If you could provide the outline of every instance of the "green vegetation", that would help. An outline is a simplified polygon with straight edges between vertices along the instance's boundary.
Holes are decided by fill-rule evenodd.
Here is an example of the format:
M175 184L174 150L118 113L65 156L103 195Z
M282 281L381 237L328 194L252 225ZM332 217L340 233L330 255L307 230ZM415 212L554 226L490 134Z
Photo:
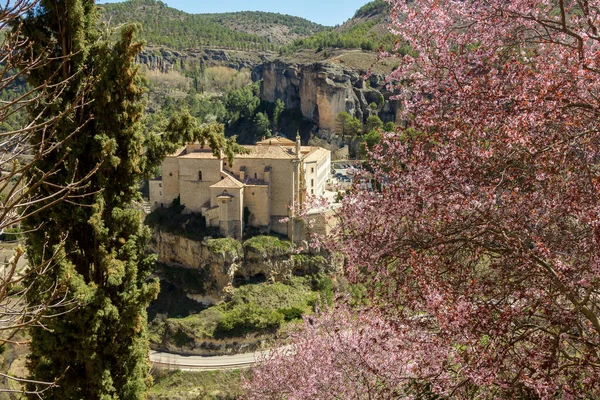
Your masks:
M275 236L260 235L251 238L245 241L243 245L245 251L250 251L256 253L263 254L285 253L289 253L293 249L293 245L290 241L281 239Z
M382 47L388 51L392 50L397 38L393 35L389 33L382 33L378 27L380 20L370 20L370 21L358 23L343 31L339 29L335 30L329 30L320 32L310 37L295 40L287 49L282 51L286 53L294 52L300 49L306 48L320 50L327 48L354 49L360 49L370 51L374 51ZM404 47L401 51L407 53L409 49Z
M381 132L377 130L372 130L362 136L361 140L362 140L360 149L361 157L364 159L367 155L367 150L372 151L375 146L381 141L382 137Z
M150 102L149 107L150 113L147 117L145 122L149 130L156 131L164 130L168 120L177 115L183 111L196 120L198 124L215 122L224 125L223 129L228 137L236 137L236 142L242 144L253 144L264 136L270 136L275 111L279 113L276 117L280 120L288 114L288 110L283 110L280 105L277 111L277 105L261 101L259 97L260 82L248 83L249 79L244 73L222 67L210 68L196 76L197 81L205 82L200 85L201 90L219 91L219 93L197 92L193 87L188 85L187 91L171 88L159 79L155 81L150 78L149 93ZM166 75L177 76L191 84L191 78L186 78L180 74L172 72Z
M300 18L282 14L253 11L215 14L188 14L170 7L161 1L151 0L131 0L121 3L102 4L102 19L112 25L116 25L133 22L141 23L143 28L142 37L149 45L162 46L178 50L196 49L204 47L222 48L249 51L278 51L287 54L293 53L300 49L315 49L319 51L328 48L359 49L374 51L382 47L390 52L395 44L395 37L387 31L383 19L389 10L389 4L379 0L369 3L357 10L354 17L358 22L351 21L337 28L326 27ZM266 37L276 27L284 34ZM400 52L408 52L410 48L403 46Z
M37 118L49 120L54 131L52 143L61 143L54 152L35 160L29 176L34 182L44 179L45 184L36 187L42 200L33 203L31 216L23 223L28 232L28 258L35 265L40 265L50 255L55 255L55 263L40 276L28 275L27 301L33 304L53 304L56 296L71 309L50 308L57 316L46 320L44 326L31 329L31 353L29 359L30 375L35 381L52 382L60 378L62 383L59 390L44 392L44 398L78 399L83 398L144 398L149 382L147 348L146 308L158 291L157 282L149 279L156 258L145 251L150 239L150 230L141 224L140 211L131 204L141 199L137 188L141 180L151 175L166 153L171 153L184 142L207 143L217 154L222 150L231 162L235 153L246 151L232 139L224 138L222 124L202 124L187 112L178 113L162 126L161 134L142 128L144 90L141 77L134 61L142 46L134 40L136 27L125 25L116 41L99 31L94 2L90 0L76 0L65 3L57 0L42 0L23 25L23 36L35 39L31 57L45 56L49 62L27 74L32 87L65 83L60 103L49 107L43 98L28 110ZM30 139L35 144L47 140L43 128ZM76 193L70 201L55 202L73 193L62 189L74 186Z
M321 274L317 276L315 281L316 287L320 294L320 298L321 304L325 304L329 306L333 305L334 287L333 280L328 276L324 274Z
M232 400L240 398L243 394L241 383L243 377L249 377L251 373L249 370L215 371L191 372L185 372L177 370L154 369L152 374L154 379L154 384L149 394L149 400L191 400L206 399Z
M22 237L21 229L19 227L16 227L12 228L8 228L3 231L0 235L0 241L13 241L20 240Z
M351 116L345 111L338 114L336 118L336 125L335 132L344 139L354 143L359 142L358 157L365 159L367 154L367 150L371 151L382 139L382 131L387 132L393 132L395 126L393 122L388 122L384 124L378 116L372 115L368 117L363 130L361 122L355 117ZM376 106L371 108L376 108Z
M5 342L0 347L0 370L5 374L15 377L23 377L27 375L26 363L26 359L28 351L28 346L24 344L30 339L25 332L21 332L11 339L14 343ZM24 389L24 385L5 376L0 379L0 400L11 400L23 398L17 394ZM7 392L7 389L16 391L13 393Z
M261 333L266 332L273 331L281 326L285 319L283 314L277 310L268 310L260 308L254 303L240 304L235 305L225 312L216 326L215 333L215 337L241 337L251 332Z
M284 14L256 11L244 11L240 12L213 14L208 14L209 17L214 19L216 22L233 26L237 26L253 24L270 25L281 25L291 29L289 33L293 35L308 36L325 29L326 27L299 17L292 16Z
M368 17L386 15L390 13L391 7L389 4L382 0L376 0L368 3L363 6L357 10L353 17L354 18L364 18Z
M345 140L355 140L358 135L362 133L362 122L357 118L351 116L348 112L344 111L338 114L335 120L335 132Z
M224 255L228 254L242 256L242 246L238 240L231 238L220 238L218 239L211 239L207 240L206 244L209 249L215 254L219 254Z
M181 204L178 196L169 207L165 208L159 207L146 216L144 223L153 229L185 237L192 240L201 240L208 236L221 236L218 229L207 227L205 219L200 213L183 213L185 206Z
M327 265L331 262L324 257L320 255L295 254L293 257L294 263L296 268L302 268L308 274L315 274L319 272L327 269Z
M281 116L285 109L285 105L283 101L281 99L277 99L275 103L273 114L273 132L278 132Z
M254 124L256 127L256 137L257 141L264 137L268 138L272 136L271 123L267 114L262 112L258 112L255 116L254 120Z
M365 126L365 131L368 132L375 130L380 129L383 127L383 123L379 117L375 115L370 115L367 119Z
M162 46L181 50L193 48L210 47L257 51L274 50L278 49L278 44L271 42L265 37L259 34L261 29L268 29L276 25L284 27L289 31L288 35L307 36L322 31L325 27L300 18L276 13L258 12L244 12L217 14L190 14L169 7L161 1L147 0L132 0L121 3L102 4L103 13L102 17L105 22L110 21L111 25L115 25L134 22L141 23L143 27L142 37L151 45Z
M53 304L52 293L57 291L62 303L73 306L49 310L59 315L44 319L44 325L30 328L31 340L28 366L33 380L47 382L62 381L58 389L43 392L46 399L144 398L150 382L145 308L158 292L158 285L148 278L154 264L154 257L147 254L146 248L151 232L141 224L139 212L131 204L139 198L138 184L151 167L141 155L145 133L140 123L143 109L143 91L134 61L141 45L134 40L135 28L128 26L123 28L116 42L109 41L98 32L94 1L86 0L61 1L43 0L36 7L36 12L24 21L23 34L35 40L32 57L47 54L48 63L28 75L31 87L68 82L62 91L60 104L43 110L43 119L57 118L52 126L56 131L55 142L65 141L59 150L37 160L31 174L34 181L45 171L54 171L40 189L46 199L35 204L36 214L24 221L28 234L28 258L33 265L42 265L42 260L57 251L57 261L40 276L28 276L27 301L33 304ZM53 195L63 196L60 188L80 179L87 183L77 193L77 199L56 203ZM42 141L46 132L42 130L30 139L34 143ZM73 103L81 105L72 113L60 116ZM31 114L37 117L40 109L31 108ZM30 383L27 388L35 390L37 385ZM44 108L44 98L38 102Z
M12 104L8 107L5 105L11 103L25 95L30 89L22 77L16 77L15 81L10 84L5 90L0 91L0 104L3 104L2 117L0 124L0 133L16 131L26 125L27 119L27 114L26 110L23 106L23 101L16 104ZM4 80L12 79L14 76L12 71L7 71Z
M253 117L260 103L259 95L260 87L260 82L254 83L230 92L226 95L224 103L227 110L229 121L233 122L242 118L248 119Z
M196 340L209 339L214 339L271 334L283 326L286 321L292 321L299 318L304 314L311 312L319 298L319 288L325 285L321 284L322 277L293 277L288 284L280 283L268 283L245 285L234 289L229 300L225 302L184 318L155 319L150 325L151 337L152 342L159 345L174 344L180 346L188 345Z

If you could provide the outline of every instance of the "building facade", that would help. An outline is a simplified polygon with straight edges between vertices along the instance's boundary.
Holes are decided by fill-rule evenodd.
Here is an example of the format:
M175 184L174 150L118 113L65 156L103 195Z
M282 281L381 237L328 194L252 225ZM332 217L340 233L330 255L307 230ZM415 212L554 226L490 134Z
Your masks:
M259 229L265 233L274 232L288 236L293 240L293 225L290 221L293 216L294 205L303 204L308 196L319 196L323 194L330 175L330 152L320 147L302 146L298 136L296 142L283 138L278 137L260 141L254 146L244 146L249 153L236 155L233 165L229 165L224 157L215 157L211 149L195 144L189 144L181 148L174 154L166 157L162 164L162 177L150 181L150 208L167 207L179 196L185 212L198 212L205 217L207 226L218 227L223 235L240 239L245 225Z

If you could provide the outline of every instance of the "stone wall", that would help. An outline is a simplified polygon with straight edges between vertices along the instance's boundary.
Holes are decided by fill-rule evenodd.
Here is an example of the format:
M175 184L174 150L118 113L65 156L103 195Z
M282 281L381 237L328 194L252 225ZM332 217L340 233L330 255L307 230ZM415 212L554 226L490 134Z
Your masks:
M167 207L174 199L180 195L179 178L179 163L177 157L169 156L162 161L162 179L163 191L162 200ZM153 201L151 196L151 201Z
M245 189L244 206L247 207L250 213L248 224L263 230L267 231L270 223L270 202L269 200L270 196L269 192L271 187L267 185L247 185Z
M153 179L149 180L149 198L151 201L150 206L152 210L156 209L156 208L164 206L163 194L162 179L158 178L159 179Z

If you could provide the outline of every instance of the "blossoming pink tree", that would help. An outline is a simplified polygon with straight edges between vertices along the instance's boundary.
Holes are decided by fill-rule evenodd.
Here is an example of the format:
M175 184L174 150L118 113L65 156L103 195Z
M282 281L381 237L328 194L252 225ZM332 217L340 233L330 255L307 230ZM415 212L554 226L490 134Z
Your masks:
M432 398L436 396L471 399L506 398L600 398L600 0L563 0L453 0L392 1L393 31L415 49L387 79L404 101L407 128L387 135L370 157L378 191L360 191L345 200L340 229L330 245L347 256L347 277L367 287L372 306L362 310L342 305L308 321L293 341L295 350L276 353L259 368L247 386L249 398Z

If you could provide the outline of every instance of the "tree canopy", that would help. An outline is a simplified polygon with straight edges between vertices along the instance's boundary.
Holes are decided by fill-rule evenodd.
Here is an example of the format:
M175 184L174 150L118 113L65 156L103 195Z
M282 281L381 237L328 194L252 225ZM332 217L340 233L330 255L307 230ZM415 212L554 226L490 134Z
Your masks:
M55 171L47 185L38 189L50 197L56 188L80 177L89 177L87 185L76 200L57 204L43 202L36 205L39 211L25 221L27 227L36 228L28 234L28 257L36 264L42 263L49 252L60 251L60 259L54 267L32 282L33 288L27 295L30 302L43 302L53 289L70 302L68 308L51 310L43 325L30 330L32 340L28 364L32 379L45 382L57 382L58 388L44 394L44 398L143 398L149 383L148 349L146 335L146 307L157 294L158 285L147 279L155 259L145 253L150 231L142 225L139 213L131 204L139 195L137 189L139 179L148 173L142 158L144 137L141 125L143 91L134 61L141 45L134 40L135 27L124 27L117 43L112 43L98 33L94 1L81 0L67 3L51 0L43 0L24 22L23 34L43 47L56 42L64 44L52 48L55 53L51 63L45 68L31 72L29 82L34 85L60 80L82 70L80 79L71 79L61 94L62 102L49 110L42 110L46 119L59 117L56 125L57 137L65 141L60 151L37 161L32 176L48 170L59 160L65 159L63 168ZM83 106L67 117L60 117L60 110L72 102L82 102ZM78 95L83 77L92 77L92 87L82 100ZM31 138L33 143L43 139L44 131ZM30 390L39 389L38 384L30 383ZM71 134L75 126L79 126L77 136ZM32 107L33 116L39 110Z
M94 0L78 0L65 3L57 0L42 0L23 21L22 37L33 42L32 54L46 56L48 62L27 74L32 86L61 84L60 99L49 106L43 100L30 105L31 116L52 122L58 149L36 159L27 174L34 181L46 176L45 184L32 189L42 199L32 207L36 212L26 218L28 259L35 265L42 265L50 255L56 254L55 263L41 275L28 278L27 301L33 304L51 304L41 322L31 329L31 351L28 365L32 380L28 385L31 392L41 391L39 382L55 383L58 387L44 393L45 398L76 399L122 398L127 399L143 399L150 384L146 308L158 291L157 282L148 278L154 266L154 257L146 252L151 232L142 224L141 211L133 202L140 200L139 182L151 175L164 156L182 143L197 141L208 143L216 153L223 151L230 158L241 148L235 144L235 138L224 139L222 124L200 124L188 112L179 113L166 123L162 133L146 131L142 126L144 88L135 59L142 45L135 39L136 25L122 27L117 41L99 31ZM57 203L53 200L62 188L83 180L85 184L74 199ZM47 130L34 131L30 138L33 145L45 144ZM68 306L57 308L55 298ZM74 109L66 115L64 109Z
M211 14L189 14L171 7L160 1L152 0L130 0L122 3L111 3L102 5L102 19L114 25L136 22L141 23L144 29L140 36L150 44L157 46L167 46L174 49L182 50L206 46L215 47L222 47L246 50L275 50L279 44L272 43L265 37L253 31L261 27L269 28L278 25L287 30L290 35L309 36L327 28L302 18L277 13L259 12L246 12Z
M311 319L293 341L294 352L279 351L257 371L247 386L250 398L449 398L472 399L507 398L551 399L594 398L600 397L600 181L599 72L598 1L572 2L563 0L459 2L448 0L393 1L393 25L399 37L415 49L415 54L404 56L399 68L388 77L404 102L403 117L408 127L386 135L370 156L369 176L380 190L371 192L355 187L355 194L344 198L341 228L329 246L346 256L346 277L368 289L370 305L355 309L341 301L336 309Z

